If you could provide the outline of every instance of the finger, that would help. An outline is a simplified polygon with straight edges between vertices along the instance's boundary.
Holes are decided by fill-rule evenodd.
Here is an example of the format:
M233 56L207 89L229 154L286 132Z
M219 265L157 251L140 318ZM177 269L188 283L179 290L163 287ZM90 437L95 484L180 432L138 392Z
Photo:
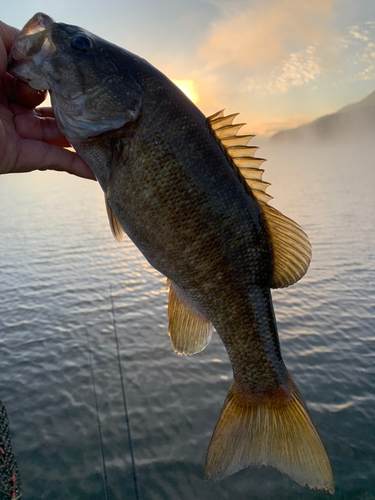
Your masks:
M14 90L15 102L18 102L19 104L34 108L44 102L46 98L47 94L47 90L38 90L34 89L24 82L18 79L17 78L14 84L15 88Z
M32 88L26 83L14 77L6 72L2 78L3 88L7 97L10 101L26 107L33 108L44 102L47 92L43 90L36 90Z
M7 57L11 48L13 41L16 37L19 32L19 30L0 21L0 77L5 73L7 66Z
M27 172L35 170L46 170L65 171L83 178L95 180L95 177L85 162L79 157L77 153L68 150L57 146L29 139L25 139L20 142L19 146L17 162L13 172Z
M55 119L50 117L45 117L39 116L34 112L17 105L12 105L11 108L14 115L14 122L17 132L22 138L43 141L57 146L68 147L71 145L70 144L61 132L58 127Z
M39 116L46 117L54 117L54 113L52 108L50 107L38 107L35 109L35 113Z
M20 30L7 24L2 21L0 21L0 37L4 44L7 53L9 53L11 47L14 39L15 39L18 34Z

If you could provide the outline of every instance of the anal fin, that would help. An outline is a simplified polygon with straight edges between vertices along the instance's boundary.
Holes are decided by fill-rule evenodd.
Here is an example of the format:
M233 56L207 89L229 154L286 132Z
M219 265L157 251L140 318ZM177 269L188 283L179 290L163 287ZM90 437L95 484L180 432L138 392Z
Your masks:
M169 295L168 312L169 324L168 331L174 351L179 354L192 355L202 351L208 344L212 336L212 325L210 321L194 307L181 290L170 281L168 282L170 289Z
M286 474L292 479L302 486L334 493L334 482L330 463L323 444L296 385L290 377L291 389L290 401L285 402L275 401L265 398L260 401L247 401L233 384L226 399L207 453L205 475L206 479L218 480L235 473L249 466L269 465Z

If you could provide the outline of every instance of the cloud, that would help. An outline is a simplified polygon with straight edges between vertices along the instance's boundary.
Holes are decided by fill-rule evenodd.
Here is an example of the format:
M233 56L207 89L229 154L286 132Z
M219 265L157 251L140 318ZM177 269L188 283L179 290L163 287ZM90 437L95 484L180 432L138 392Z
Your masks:
M365 81L375 79L375 21L368 21L363 23L359 23L348 28L340 40L341 47L345 50L345 59L346 69L340 81L344 82ZM349 70L354 67L357 68L355 72Z
M275 65L288 58L291 52L296 52L317 43L327 43L332 36L330 26L333 13L333 8L337 0L266 0L253 6L249 1L238 3L219 3L223 15L213 23L205 41L201 47L199 53L200 57L212 68L216 68L229 65L236 68L253 70L266 65Z
M349 31L350 36L355 40L359 40L367 42L369 40L367 36L358 31L359 27L355 25L350 28Z
M277 94L286 93L292 87L299 87L307 84L315 80L321 76L324 71L322 62L317 53L318 46L308 46L307 48L291 54L277 66L269 72L246 78L247 91L252 91L256 90L264 94L268 93Z
M246 0L206 0L215 6L218 15L201 37L201 44L186 57L169 58L168 67L161 68L172 78L192 80L199 99L199 106L206 115L227 107L228 112L240 111L248 123L247 131L268 135L281 129L300 125L327 113L333 112L346 104L349 91L343 89L349 83L375 79L375 21L358 22L354 20L353 24L339 29L338 0L265 0L253 2ZM359 100L360 96L353 96L352 102Z
M310 84L314 81L335 86L345 83L375 79L375 22L369 21L347 27L342 33L331 37L329 45L318 42L296 52L289 53L287 57L272 68L257 72L245 78L247 91L256 91L261 95L287 93L292 87L300 87Z
M174 69L173 79L191 78L195 80L200 88L200 95L212 93L204 90L204 82L215 83L216 94L218 98L230 92L247 92L255 90L264 95L269 93L276 94L286 93L290 88L303 86L317 79L325 73L325 65L331 68L332 62L327 63L327 46L332 46L335 38L330 27L333 14L333 8L337 0L265 0L254 4L248 0L211 0L221 14L214 20L203 38L202 43L195 56L187 64L181 65L182 72L173 63ZM200 97L200 103L205 102L204 98ZM195 68L194 72L185 68ZM322 49L326 53L321 57Z
M247 0L228 1L222 0L211 0L222 13L211 25L198 52L199 57L205 72L214 74L224 87L241 90L243 92L256 92L260 95L287 93L291 88L304 86L322 77L336 66L339 53L336 49L338 35L334 33L331 24L334 17L334 8L339 0L266 0L254 3Z

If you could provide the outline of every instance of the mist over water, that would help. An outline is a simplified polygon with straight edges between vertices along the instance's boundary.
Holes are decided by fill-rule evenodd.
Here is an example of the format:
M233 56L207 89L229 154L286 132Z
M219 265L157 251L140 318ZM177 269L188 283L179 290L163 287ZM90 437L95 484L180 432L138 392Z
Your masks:
M108 499L117 500L136 498L114 329L110 291L111 286L113 298L135 464L139 498L145 500L292 499L327 499L327 494L302 488L272 468L247 469L218 483L203 482L205 452L231 382L231 369L225 349L216 333L204 352L188 358L174 355L167 332L167 295L164 278L152 268L127 238L118 246L110 232L99 185L54 172L2 176L0 180L0 394L9 414L13 444L20 471L25 500L105 499L103 467L89 352L91 348L108 486ZM270 203L300 224L309 236L313 247L313 260L307 275L293 287L272 292L283 357L303 395L325 443L336 478L336 499L375 499L375 180L374 165L375 141L356 140L326 144L269 143L255 139L251 142L262 144L257 156L266 158L264 179L273 185L267 190L275 199Z

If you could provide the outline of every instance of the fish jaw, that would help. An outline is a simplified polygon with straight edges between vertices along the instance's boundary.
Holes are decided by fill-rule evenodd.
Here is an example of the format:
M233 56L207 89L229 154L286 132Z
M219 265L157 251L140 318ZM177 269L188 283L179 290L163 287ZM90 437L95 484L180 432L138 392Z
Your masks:
M41 13L36 13L30 20L21 31L14 42L9 55L8 64L8 71L17 77L26 82L33 88L39 90L50 90L51 86L46 77L43 70L43 64L46 59L54 56L57 52L52 40L51 33L51 29L54 23L53 19L46 15Z
M43 31L53 25L55 22L51 17L43 13L38 12L28 21L22 29L20 33L21 36L32 35Z

